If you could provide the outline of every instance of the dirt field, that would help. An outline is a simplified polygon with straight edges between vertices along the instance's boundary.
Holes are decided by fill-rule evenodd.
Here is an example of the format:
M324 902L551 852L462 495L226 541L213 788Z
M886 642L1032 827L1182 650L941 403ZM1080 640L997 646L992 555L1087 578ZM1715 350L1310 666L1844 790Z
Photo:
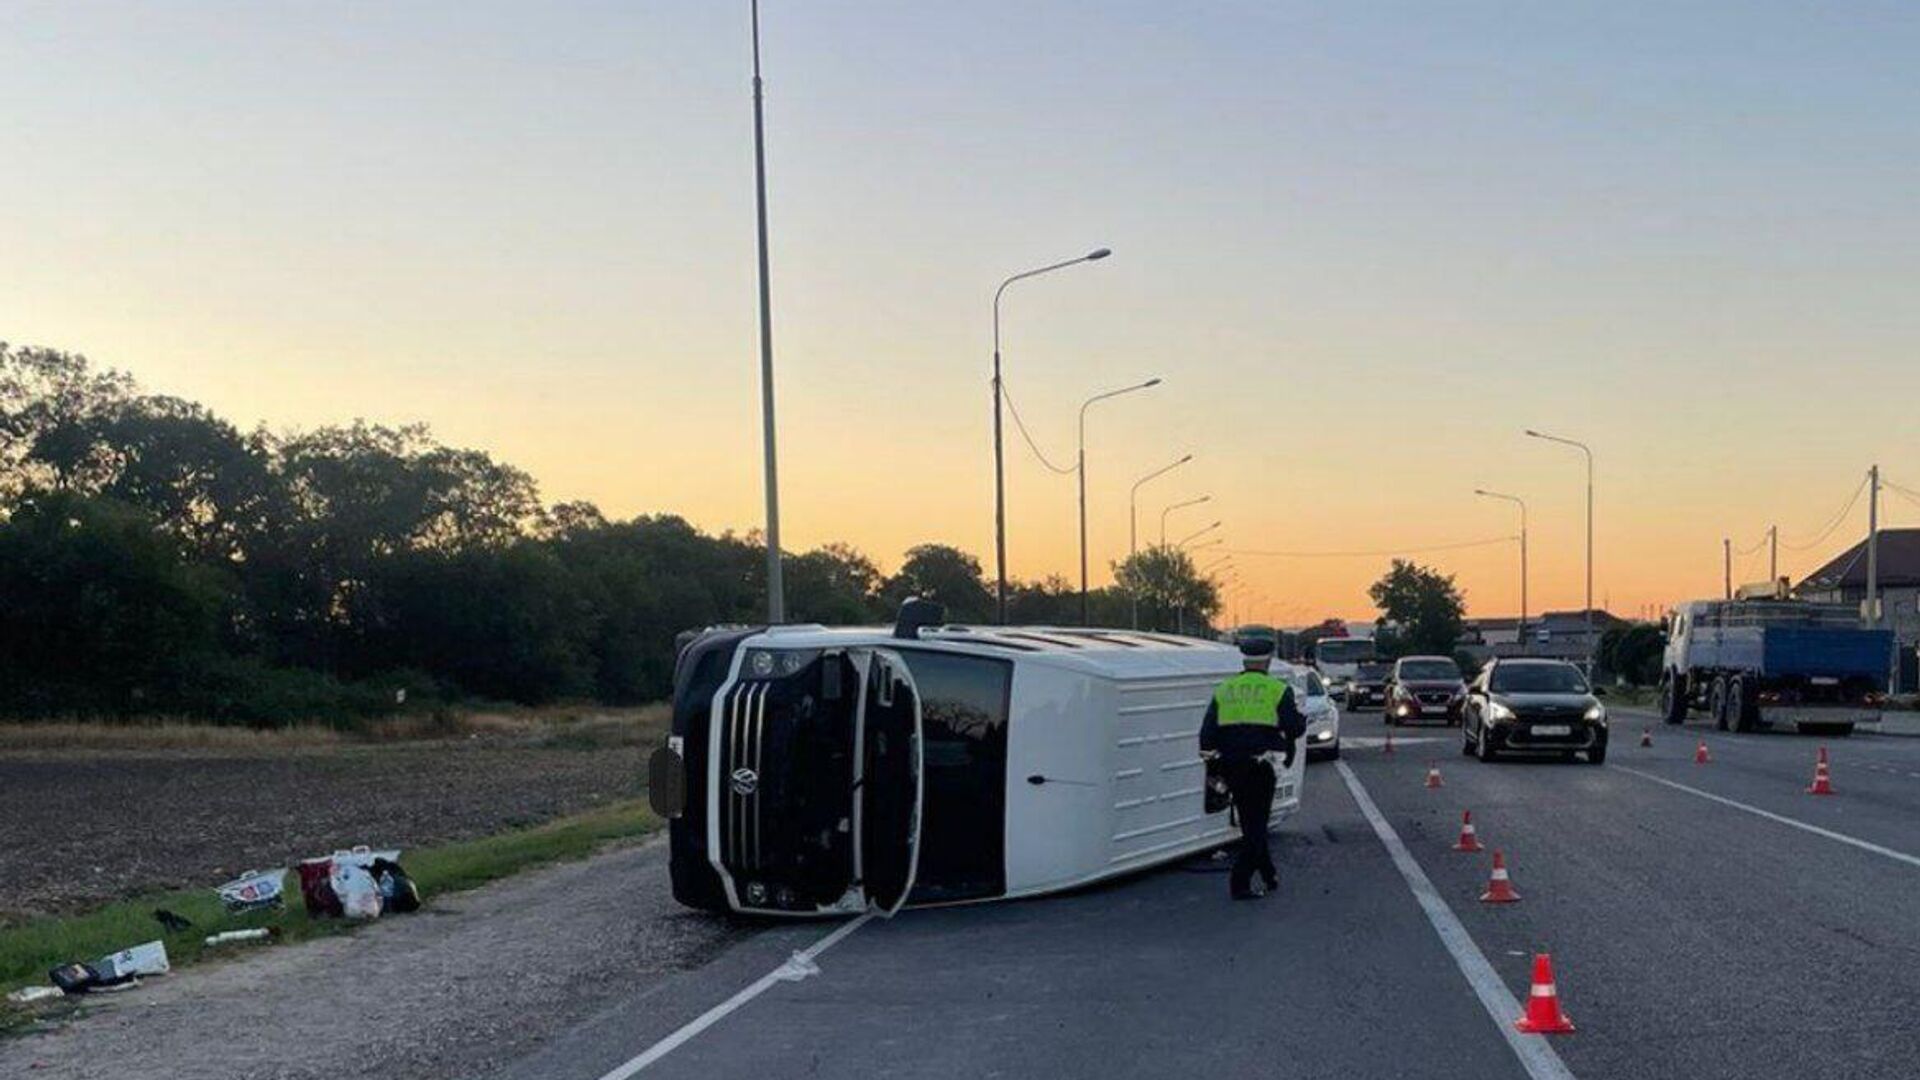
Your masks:
M458 737L383 743L237 737L185 728L115 734L0 730L0 925L36 914L69 911L158 888L210 887L246 869L288 866L299 859L357 843L405 848L474 837L523 826L641 793L646 753L664 722L663 709L525 718L475 718Z

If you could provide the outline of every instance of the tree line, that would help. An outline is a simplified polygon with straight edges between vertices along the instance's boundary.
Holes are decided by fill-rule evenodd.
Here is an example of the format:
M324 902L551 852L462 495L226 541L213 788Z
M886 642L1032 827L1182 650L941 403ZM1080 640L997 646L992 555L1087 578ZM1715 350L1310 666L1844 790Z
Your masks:
M145 392L125 373L98 369L79 354L0 343L0 717L170 715L261 725L310 720L354 726L397 709L471 698L535 704L574 698L617 704L660 699L670 688L675 633L700 626L764 621L765 569L759 534L707 533L668 512L611 521L589 502L545 503L532 476L479 450L442 446L423 425L393 427L359 421L298 432L244 431L195 402ZM942 602L952 622L991 622L995 601L976 557L947 544L916 545L892 575L845 543L787 555L784 564L789 619L832 624L884 622L910 594ZM1117 585L1090 594L1092 624L1196 630L1219 608L1218 594L1183 552L1156 547L1115 566ZM1061 577L1012 585L1010 622L1079 624L1080 594Z

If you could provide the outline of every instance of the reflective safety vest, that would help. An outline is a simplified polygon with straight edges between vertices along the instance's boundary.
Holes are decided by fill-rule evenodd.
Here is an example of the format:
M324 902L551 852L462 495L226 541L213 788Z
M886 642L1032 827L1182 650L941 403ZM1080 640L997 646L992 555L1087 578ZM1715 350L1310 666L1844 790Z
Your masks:
M1221 683L1213 693L1218 725L1256 725L1277 726L1279 706L1290 688L1284 681L1262 672L1244 672Z

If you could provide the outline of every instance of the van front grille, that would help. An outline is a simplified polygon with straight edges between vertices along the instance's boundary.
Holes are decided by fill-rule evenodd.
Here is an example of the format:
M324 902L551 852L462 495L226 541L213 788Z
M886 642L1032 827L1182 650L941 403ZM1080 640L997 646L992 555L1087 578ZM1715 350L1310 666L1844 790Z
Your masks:
M772 684L765 682L741 684L729 691L722 707L721 747L718 759L722 766L716 778L723 796L720 802L721 861L732 873L753 872L763 868L760 811L764 779L762 746L766 723L766 700Z

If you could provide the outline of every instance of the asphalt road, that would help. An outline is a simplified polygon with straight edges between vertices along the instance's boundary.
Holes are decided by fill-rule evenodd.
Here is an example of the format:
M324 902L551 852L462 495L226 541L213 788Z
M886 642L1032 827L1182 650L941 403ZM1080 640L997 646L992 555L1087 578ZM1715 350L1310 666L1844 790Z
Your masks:
M1617 714L1610 764L1480 763L1460 756L1456 730L1401 731L1392 757L1360 741L1381 731L1377 712L1346 717L1347 767L1312 766L1303 809L1276 836L1283 887L1264 903L1229 903L1224 878L1204 861L1049 900L917 912L862 923L798 966L789 957L820 942L831 926L777 926L747 937L710 961L608 1007L490 1077L598 1080L654 1048L645 1077L1257 1076L1590 1077L1913 1077L1920 1067L1920 829L1920 739L1867 736L1830 740L1837 797L1806 796L1817 740L1786 734L1727 735ZM1552 952L1562 1001L1579 1031L1549 1039L1506 1035L1537 949ZM1489 859L1450 851L1463 808L1471 808L1484 843L1506 851L1521 903L1481 905ZM1418 868L1405 874L1361 806L1357 786ZM1444 788L1421 785L1429 763L1442 767ZM1495 975L1474 989L1472 953ZM1713 763L1693 764L1695 741L1705 738ZM1430 881L1434 901L1422 907L1414 877ZM1656 745L1635 745L1644 725Z

